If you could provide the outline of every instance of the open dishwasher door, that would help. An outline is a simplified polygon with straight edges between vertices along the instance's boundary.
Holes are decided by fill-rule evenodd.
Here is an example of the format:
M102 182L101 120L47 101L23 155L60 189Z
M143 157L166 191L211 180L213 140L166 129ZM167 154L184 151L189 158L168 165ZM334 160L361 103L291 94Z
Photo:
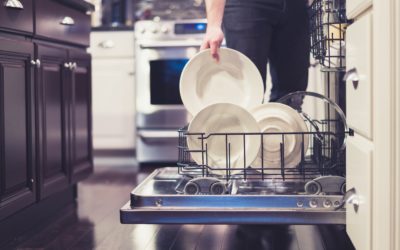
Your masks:
M157 169L142 182L131 194L131 200L120 210L121 222L127 224L346 224L343 194L346 190L345 173L345 149L347 136L354 133L347 128L345 117L342 111L333 101L319 94L307 92L296 92L284 97L281 102L296 109L307 125L307 131L299 131L280 133L273 132L243 133L190 133L185 128L179 131L179 160L177 166ZM230 149L233 136L239 136L245 141L248 136L260 136L261 152L271 137L275 138L280 154L280 161L272 166L265 157L264 153L260 153L261 159L249 167L231 169ZM223 137L226 142L226 168L209 165L208 158L212 149L207 143L211 137ZM299 162L295 167L286 165L285 136L296 136L300 142ZM309 99L317 100L313 104L320 103L329 116L317 112L311 117L304 109ZM188 137L198 141L199 148L189 148L187 144ZM193 154L200 154L203 162L193 162Z
M246 187L237 188L238 194L229 194L215 195L205 194L191 195L178 193L179 186L184 186L188 180L177 172L176 167L157 169L141 183L131 194L131 200L120 210L121 223L128 224L345 224L345 212L343 208L335 210L341 205L342 195L286 195L256 194L255 191L249 192ZM286 189L283 185L271 182L262 183L263 186L270 185L270 187ZM251 194L243 194L239 192L247 192Z

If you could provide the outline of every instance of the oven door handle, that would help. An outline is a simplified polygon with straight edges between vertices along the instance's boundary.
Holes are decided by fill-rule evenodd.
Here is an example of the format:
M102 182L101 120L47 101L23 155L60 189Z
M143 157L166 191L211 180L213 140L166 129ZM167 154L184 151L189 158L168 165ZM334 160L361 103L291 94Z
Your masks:
M140 131L139 134L140 137L144 139L174 139L179 137L177 136L179 136L177 131Z
M139 45L141 49L146 49L163 48L171 48L190 47L194 47L199 48L201 45L201 43L187 42L178 42L174 41L176 42L166 42L148 43L142 43Z

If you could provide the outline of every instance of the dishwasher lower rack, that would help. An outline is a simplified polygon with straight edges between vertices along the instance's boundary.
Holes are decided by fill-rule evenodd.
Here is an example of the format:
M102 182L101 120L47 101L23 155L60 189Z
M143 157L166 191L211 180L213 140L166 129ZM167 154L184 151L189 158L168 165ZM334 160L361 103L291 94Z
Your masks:
M271 192L270 187L258 184L272 182L283 183L287 186L293 186L295 192L304 192L308 194L345 194L345 164L344 151L342 147L345 136L344 132L336 132L325 130L333 121L315 121L309 120L309 132L277 133L213 133L209 134L201 133L188 133L185 128L179 131L179 151L178 174L192 178L183 188L182 193L194 195L201 194L224 194L228 192L228 186L238 184L242 186L247 186L262 192ZM287 167L285 160L285 140L286 136L296 136L301 138L301 149L299 157L299 162L296 167ZM209 164L209 154L210 148L207 143L209 139L217 136L220 141L225 141L224 163L217 167ZM248 137L259 137L261 144L260 149L261 161L250 166L246 162L246 150ZM281 148L277 151L280 161L271 166L264 163L264 158L268 157L263 148L264 144L267 140L275 140L275 144ZM242 167L232 167L230 138L236 138L236 143L242 140L243 152L242 159L244 159ZM189 149L187 143L188 136L200 141L199 145L201 145L199 149ZM202 161L197 163L192 160L193 154L200 154ZM305 141L306 136L310 142L307 148Z
M345 224L345 210L342 206L342 195L320 195L292 194L296 187L284 184L288 182L265 180L260 180L258 185L281 191L270 194L264 191L260 192L255 189L250 193L246 185L232 184L232 194L214 195L187 195L179 193L179 189L189 180L184 176L178 174L175 167L157 169L142 182L136 189L131 192L131 200L121 208L120 213L121 223L126 224Z

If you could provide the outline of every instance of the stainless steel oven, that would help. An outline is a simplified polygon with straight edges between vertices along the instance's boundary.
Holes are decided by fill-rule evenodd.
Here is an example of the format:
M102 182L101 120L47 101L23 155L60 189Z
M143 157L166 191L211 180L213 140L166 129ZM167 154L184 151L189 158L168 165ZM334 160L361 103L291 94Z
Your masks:
M205 20L187 20L183 21L140 21L135 24L136 54L136 83L137 89L136 101L137 113L136 117L137 133L137 159L139 163L154 162L176 162L178 154L176 146L178 141L178 134L176 131L187 124L189 117L182 103L179 92L179 81L182 70L189 59L198 52L206 27Z

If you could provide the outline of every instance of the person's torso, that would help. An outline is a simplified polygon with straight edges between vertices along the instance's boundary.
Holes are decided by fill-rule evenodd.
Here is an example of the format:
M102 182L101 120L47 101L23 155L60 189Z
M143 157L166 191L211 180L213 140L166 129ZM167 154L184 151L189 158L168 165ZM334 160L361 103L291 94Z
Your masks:
M226 0L226 6L229 7L243 7L260 8L265 9L282 10L284 9L285 1L286 0Z

